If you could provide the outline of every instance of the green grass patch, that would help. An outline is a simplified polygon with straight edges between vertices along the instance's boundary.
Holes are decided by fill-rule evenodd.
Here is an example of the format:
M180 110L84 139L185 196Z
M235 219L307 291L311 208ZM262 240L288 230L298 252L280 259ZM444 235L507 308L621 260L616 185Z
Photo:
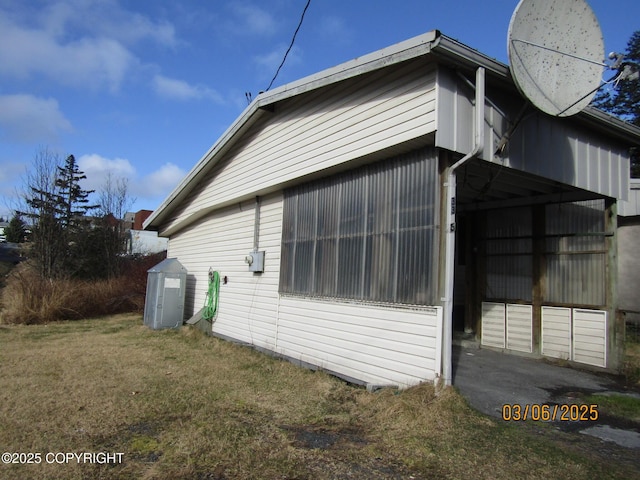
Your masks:
M599 412L614 416L636 421L640 421L640 399L630 395L611 394L609 395L589 395L583 399L584 402L590 404L597 404Z

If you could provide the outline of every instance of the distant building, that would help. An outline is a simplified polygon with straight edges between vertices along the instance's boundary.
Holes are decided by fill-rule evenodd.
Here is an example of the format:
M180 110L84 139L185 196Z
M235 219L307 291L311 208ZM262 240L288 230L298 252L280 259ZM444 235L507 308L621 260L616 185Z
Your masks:
M146 219L154 212L150 210L139 210L139 211L135 213L133 224L133 230L143 230L143 224Z
M167 250L168 244L168 239L163 237L159 237L157 232L131 229L127 233L127 240L126 253L132 255L138 254L145 255L161 252Z
M168 245L168 238L159 237L157 232L143 231L143 223L154 211L143 209L136 212L127 212L124 216L122 221L126 235L126 254L133 255L144 255L162 252L166 250Z
M5 228L8 227L9 223L7 222L2 221L1 223L0 221L0 242L6 242L6 239Z

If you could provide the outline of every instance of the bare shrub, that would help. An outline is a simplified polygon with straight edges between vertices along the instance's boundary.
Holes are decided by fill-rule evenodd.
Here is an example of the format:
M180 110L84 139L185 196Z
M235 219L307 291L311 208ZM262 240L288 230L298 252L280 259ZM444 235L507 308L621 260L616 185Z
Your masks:
M9 275L2 293L2 301L4 308L2 314L2 323L11 323L34 324L44 323L65 318L72 318L77 316L72 307L72 298L73 290L68 280L49 280L41 277L31 264L23 263L14 269Z
M24 263L15 268L8 276L5 286L0 293L0 301L3 306L0 318L0 323L29 324L39 324L62 320L71 320L130 312L142 312L144 308L146 288L147 270L162 260L164 254L129 259L124 270L124 275L110 279L89 281L63 278L49 279L42 278L34 267L28 263Z

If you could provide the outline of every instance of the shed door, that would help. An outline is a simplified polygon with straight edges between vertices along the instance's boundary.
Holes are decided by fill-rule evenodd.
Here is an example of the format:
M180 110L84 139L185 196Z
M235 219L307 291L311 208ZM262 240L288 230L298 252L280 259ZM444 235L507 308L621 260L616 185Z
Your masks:
M182 324L183 298L182 292L183 290L181 279L168 276L164 278L164 285L162 301L160 300L162 307L161 313L162 317L160 327L174 327Z

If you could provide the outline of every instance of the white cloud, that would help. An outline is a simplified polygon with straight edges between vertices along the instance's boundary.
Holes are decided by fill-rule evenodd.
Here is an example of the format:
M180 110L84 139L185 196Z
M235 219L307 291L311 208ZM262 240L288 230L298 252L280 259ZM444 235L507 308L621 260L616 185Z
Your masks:
M93 89L106 87L112 91L118 90L125 75L137 62L134 56L121 44L115 40L107 38L93 38L85 37L72 42L61 43L51 36L46 31L23 28L3 22L0 17L0 57L0 74L18 78L28 78L34 75L41 75L52 79L61 84L78 87L87 87Z
M73 131L72 126L60 110L57 101L52 98L45 99L26 94L16 94L12 95L0 95L0 132L4 132L4 136L12 141L23 142L39 142L44 143L56 139L59 133Z
M154 89L158 95L169 99L182 100L194 100L205 99L214 101L216 103L224 103L222 96L215 91L202 85L192 85L182 80L174 79L161 75L155 75L153 82Z
M164 164L157 170L143 178L141 194L147 197L167 196L178 184L186 174L186 172L173 163L168 162Z
M147 17L121 8L114 2L110 3L93 1L87 3L88 9L84 18L75 17L76 22L81 21L86 28L98 35L116 39L124 44L131 45L146 40L168 47L175 47L178 43L173 25L166 21L154 21Z
M169 162L164 164L154 171L140 178L135 167L128 159L120 158L108 158L94 153L80 156L77 160L79 169L88 177L82 183L83 189L99 191L104 185L107 175L111 174L114 179L123 178L128 181L128 193L131 198L136 198L138 203L149 204L156 204L168 195L183 178L187 173L174 164Z
M129 47L145 39L171 48L177 44L173 26L167 22L155 22L142 15L127 11L120 7L117 2L109 1L100 2L77 0L57 1L44 9L26 6L12 9L0 7L0 75L22 79L34 76L42 76L68 86L118 91L126 76L141 62Z
M135 167L126 159L121 158L109 159L95 153L81 156L77 159L79 169L88 177L83 182L83 188L90 190L98 190L103 186L108 174L112 174L114 178L125 178L132 182L135 179L136 171Z
M257 66L261 76L264 78L273 77L282 61L288 47L287 45L282 44L276 48L276 49L262 55L254 56L253 61ZM300 64L302 61L302 50L298 47L294 45L290 50L283 68L293 65Z
M343 18L335 16L326 16L322 18L321 17L317 30L320 36L333 45L342 45L349 44L353 41L354 34L353 30L349 27Z
M231 6L234 16L234 24L230 27L235 33L257 35L271 35L275 33L277 29L277 23L272 15L266 11L252 4L235 4Z

